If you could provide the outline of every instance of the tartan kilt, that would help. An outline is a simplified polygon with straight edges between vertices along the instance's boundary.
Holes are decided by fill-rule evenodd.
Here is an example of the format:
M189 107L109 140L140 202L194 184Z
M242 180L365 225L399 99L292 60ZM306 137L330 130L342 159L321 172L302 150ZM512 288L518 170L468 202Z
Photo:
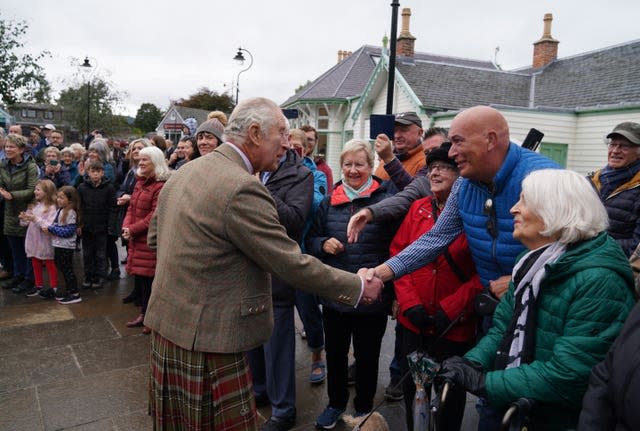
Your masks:
M151 370L149 393L149 413L154 419L154 430L225 431L253 431L258 429L258 420L252 386L252 379L245 353L224 354L190 351L177 346L154 331L151 340L150 364Z

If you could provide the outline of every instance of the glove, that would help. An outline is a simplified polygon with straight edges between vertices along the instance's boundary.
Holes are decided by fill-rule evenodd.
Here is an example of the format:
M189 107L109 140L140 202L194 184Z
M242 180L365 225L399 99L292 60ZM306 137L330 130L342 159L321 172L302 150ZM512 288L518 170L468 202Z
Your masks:
M413 325L419 329L426 329L433 324L433 319L429 315L426 310L422 305L417 305L408 309L403 313Z
M458 356L454 356L443 361L437 376L437 380L441 382L448 381L463 388L467 391L479 397L484 398L488 397L485 384L485 374L483 373L480 365L469 360Z
M438 309L432 319L435 325L437 335L442 334L448 327L451 323L451 321L442 309Z

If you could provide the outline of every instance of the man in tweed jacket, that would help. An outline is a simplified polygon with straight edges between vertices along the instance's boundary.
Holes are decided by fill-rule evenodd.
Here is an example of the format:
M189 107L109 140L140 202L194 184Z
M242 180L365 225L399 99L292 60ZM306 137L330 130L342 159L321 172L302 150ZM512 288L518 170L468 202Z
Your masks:
M238 105L230 117L224 136L228 141L210 154L197 159L175 173L162 190L148 236L150 245L157 247L157 267L151 296L144 324L154 331L152 338L152 356L151 409L154 414L156 429L173 429L177 421L204 429L252 430L257 428L257 418L244 352L268 341L273 325L270 280L270 272L292 286L300 286L312 293L353 306L360 302L371 302L378 298L382 285L378 279L366 283L363 277L326 266L313 257L303 254L279 222L273 199L253 173L274 170L287 147L287 121L276 104L266 99L250 99ZM183 388L170 378L187 374Z

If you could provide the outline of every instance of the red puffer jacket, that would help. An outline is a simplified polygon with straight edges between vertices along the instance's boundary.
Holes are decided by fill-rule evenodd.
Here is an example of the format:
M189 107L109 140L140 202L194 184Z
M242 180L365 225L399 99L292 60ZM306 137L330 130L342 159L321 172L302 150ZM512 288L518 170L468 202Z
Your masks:
M401 324L412 331L418 333L418 329L410 323L403 313L408 309L421 303L432 317L438 309L443 310L451 322L462 312L461 320L443 337L452 341L465 342L471 341L475 338L477 318L474 309L475 296L483 290L468 248L466 236L462 234L449 246L448 250L453 260L461 271L467 276L468 280L464 284L452 269L444 255L440 255L435 261L410 274L404 276L394 281L397 299L400 307L398 315L398 319ZM397 254L423 234L431 229L435 223L433 212L432 195L414 202L390 245L390 252L392 256ZM424 333L435 336L435 329Z
M131 236L128 248L128 258L126 268L128 274L150 277L154 276L156 263L156 251L149 248L147 244L147 234L151 218L155 210L159 194L168 177L160 178L152 178L138 177L134 188L126 215L123 222L123 228L129 228Z

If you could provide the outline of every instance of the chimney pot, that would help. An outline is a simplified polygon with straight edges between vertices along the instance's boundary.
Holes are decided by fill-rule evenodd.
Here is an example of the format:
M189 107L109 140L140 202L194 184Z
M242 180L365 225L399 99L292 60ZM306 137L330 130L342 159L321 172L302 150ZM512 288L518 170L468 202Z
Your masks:
M544 28L542 37L538 41L534 42L533 61L532 68L540 68L554 61L557 57L559 41L554 39L551 35L551 26L553 18L551 13L544 14Z
M403 8L402 13L402 25L400 34L398 37L396 47L396 55L402 56L413 57L414 55L415 38L410 32L410 26L411 8Z

